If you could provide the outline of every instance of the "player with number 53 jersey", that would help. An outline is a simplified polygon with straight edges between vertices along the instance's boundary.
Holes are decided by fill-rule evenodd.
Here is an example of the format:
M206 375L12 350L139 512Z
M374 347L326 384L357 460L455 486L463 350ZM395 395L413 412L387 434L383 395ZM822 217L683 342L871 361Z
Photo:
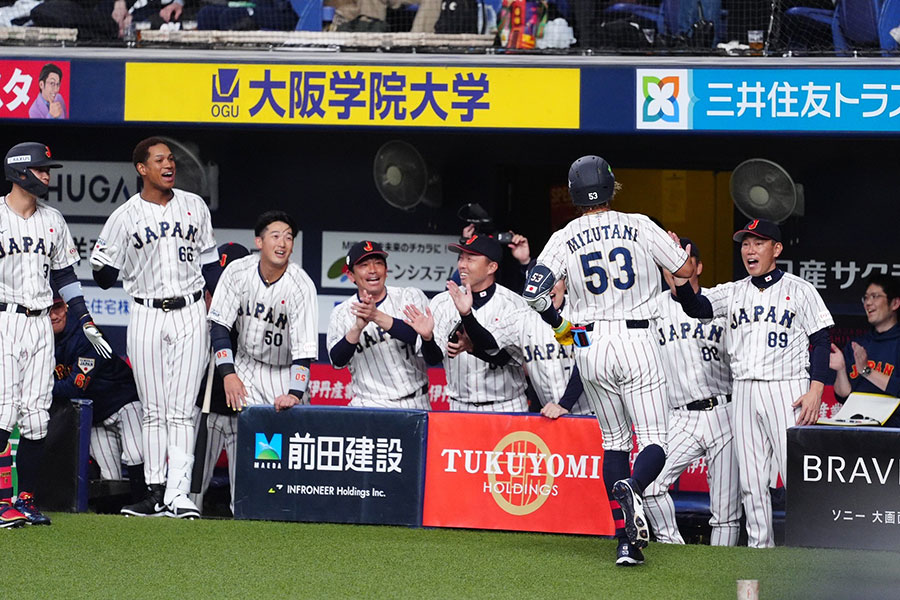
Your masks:
M575 361L584 386L584 392L599 421L603 436L604 460L603 472L614 520L624 525L615 531L619 542L616 564L626 566L640 564L650 535L642 508L641 492L660 474L665 462L667 415L664 368L657 345L649 329L649 323L659 315L655 298L660 292L659 266L686 277L694 272L687 253L645 215L621 213L609 207L619 187L608 163L598 156L585 156L574 162L569 171L569 189L573 202L583 214L553 234L530 271L524 295L531 306L552 326L561 342L576 345ZM571 331L572 324L562 318L548 302L551 286L561 277L567 280L569 319L584 330ZM633 445L632 425L640 448L630 478L629 455Z

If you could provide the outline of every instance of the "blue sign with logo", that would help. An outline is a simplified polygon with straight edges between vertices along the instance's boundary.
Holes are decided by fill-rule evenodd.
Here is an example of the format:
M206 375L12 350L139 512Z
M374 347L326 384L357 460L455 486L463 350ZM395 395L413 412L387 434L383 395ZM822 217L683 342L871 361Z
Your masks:
M427 411L371 409L323 406L303 406L280 412L269 406L248 408L239 417L234 508L236 518L253 519L353 523L421 525L422 514Z
M900 71L880 69L636 69L636 87L635 116L636 129L715 131L797 131L821 132L900 131Z

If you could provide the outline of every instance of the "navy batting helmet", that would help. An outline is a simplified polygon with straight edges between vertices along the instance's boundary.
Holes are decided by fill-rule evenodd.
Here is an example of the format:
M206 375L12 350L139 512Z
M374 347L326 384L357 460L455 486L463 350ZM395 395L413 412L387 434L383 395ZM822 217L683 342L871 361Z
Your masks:
M34 142L25 142L16 145L10 149L5 158L4 164L6 179L18 185L35 196L44 197L50 189L30 171L28 167L59 168L63 166L51 159L51 151L45 144Z
M601 157L589 155L578 159L571 165L568 175L568 185L571 198L576 206L593 206L608 203L612 197L615 189L615 177L608 163Z

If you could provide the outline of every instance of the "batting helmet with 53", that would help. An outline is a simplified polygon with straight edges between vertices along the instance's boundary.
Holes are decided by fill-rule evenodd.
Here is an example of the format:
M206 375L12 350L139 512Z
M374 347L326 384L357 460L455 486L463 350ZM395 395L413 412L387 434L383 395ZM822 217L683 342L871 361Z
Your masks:
M615 188L615 177L607 161L598 156L588 155L578 159L571 165L568 175L568 185L571 198L576 206L593 206L608 203L612 198Z
M62 167L62 165L52 160L49 147L44 144L35 142L25 142L13 146L6 155L4 163L5 175L7 180L18 185L28 192L38 197L45 197L49 190L48 186L41 181L30 171L29 167L35 168L39 167L45 169Z

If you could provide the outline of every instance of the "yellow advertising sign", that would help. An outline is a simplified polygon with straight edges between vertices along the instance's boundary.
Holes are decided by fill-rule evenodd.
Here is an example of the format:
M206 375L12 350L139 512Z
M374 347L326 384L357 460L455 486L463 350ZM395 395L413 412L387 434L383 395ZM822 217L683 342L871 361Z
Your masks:
M578 129L580 122L580 73L578 69L553 68L518 68L361 66L169 63L140 63L126 63L125 121L353 126L521 128Z

